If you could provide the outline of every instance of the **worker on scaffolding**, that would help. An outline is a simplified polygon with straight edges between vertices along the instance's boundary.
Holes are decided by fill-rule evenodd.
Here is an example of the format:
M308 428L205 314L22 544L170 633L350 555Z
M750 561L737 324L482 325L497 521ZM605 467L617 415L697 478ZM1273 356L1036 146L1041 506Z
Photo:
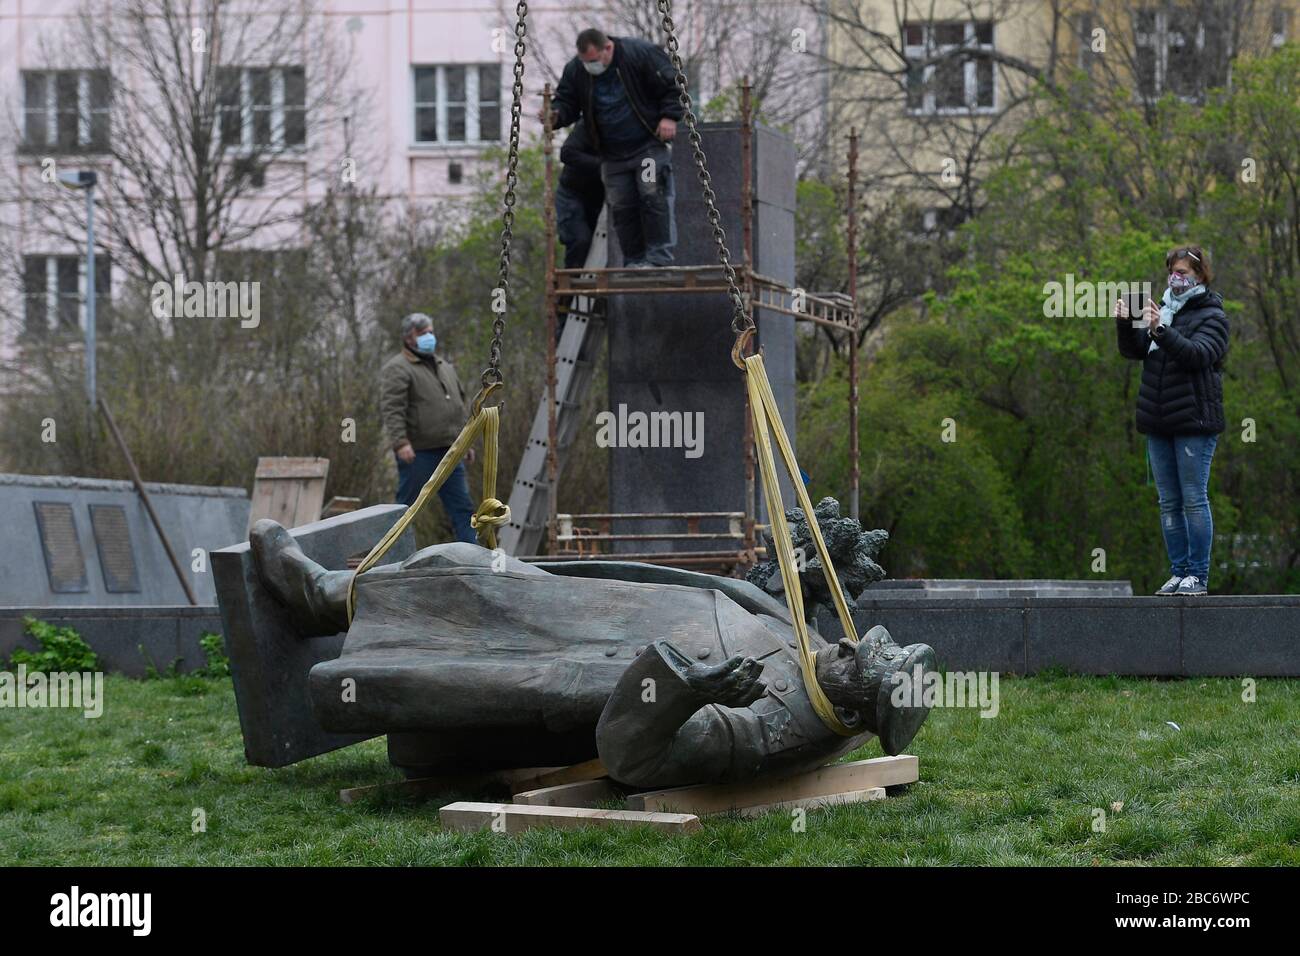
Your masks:
M601 176L626 268L671 265L676 236L670 144L683 113L675 80L675 71L666 53L650 42L634 38L609 37L593 27L582 31L577 38L578 54L566 65L554 95L551 123L554 128L564 128L581 120L591 143L601 160Z
M557 234L565 249L564 264L565 269L582 268L586 263L594 234L605 199L605 190L601 177L601 158L596 152L584 125L579 124L572 129L560 151L562 165L555 196Z

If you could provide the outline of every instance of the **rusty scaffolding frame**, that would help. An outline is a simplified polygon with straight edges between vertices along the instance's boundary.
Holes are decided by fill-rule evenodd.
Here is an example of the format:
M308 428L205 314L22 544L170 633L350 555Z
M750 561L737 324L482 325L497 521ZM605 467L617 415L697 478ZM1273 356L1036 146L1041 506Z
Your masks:
M727 283L721 266L671 266L648 269L604 268L556 268L555 170L554 133L550 123L551 88L547 83L543 93L545 175L545 304L547 335L547 383L548 425L546 467L548 500L546 530L548 556L571 558L611 557L598 549L600 544L617 541L727 540L740 546L729 550L616 554L617 559L681 566L709 566L730 569L754 563L765 550L758 543L757 508L753 435L746 392L744 448L745 492L742 512L684 512L561 514L558 510L557 341L559 302L563 298L645 294L727 293ZM747 76L741 84L741 212L744 261L733 265L749 310L763 309L846 333L849 345L850 514L859 517L858 406L858 328L856 310L857 237L855 207L857 136L855 128L849 134L847 220L849 293L810 293L794 288L753 270L753 124L752 89ZM614 534L613 521L684 520L685 532ZM727 533L700 533L699 522L705 519L726 519L729 529ZM582 527L583 522L596 524L596 529Z

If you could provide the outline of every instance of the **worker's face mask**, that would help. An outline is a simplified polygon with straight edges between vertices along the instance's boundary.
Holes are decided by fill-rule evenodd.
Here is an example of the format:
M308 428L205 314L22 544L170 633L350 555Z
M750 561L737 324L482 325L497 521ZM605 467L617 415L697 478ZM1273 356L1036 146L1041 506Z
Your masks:
M605 64L598 59L591 61L581 60L585 70L593 76L598 76L604 73L607 68Z
M426 354L431 354L435 351L437 340L435 335L431 330L418 336L416 340L416 345L417 351Z

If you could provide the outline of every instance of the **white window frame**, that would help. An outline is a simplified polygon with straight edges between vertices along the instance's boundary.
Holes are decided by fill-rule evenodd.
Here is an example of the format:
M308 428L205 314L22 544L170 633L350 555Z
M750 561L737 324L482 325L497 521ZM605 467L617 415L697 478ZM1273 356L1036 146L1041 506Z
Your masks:
M286 145L284 138L285 126L285 73L291 69L305 69L296 63L278 66L227 66L222 68L239 70L239 108L241 140L238 144L221 144L226 151L256 152L260 150L289 151L306 151L308 138L305 113L308 109L304 90L304 142ZM252 100L251 72L264 70L269 73L271 85L271 102L269 108L255 107ZM254 113L269 110L271 118L270 143L255 143L254 138ZM218 137L222 130L222 110L218 108L216 124Z
M909 22L904 24L903 42L904 56L907 62L928 60L935 56L953 50L966 49L996 51L997 23L992 21L946 21ZM963 81L966 105L962 107L937 107L932 83L936 67L933 63L925 67L922 77L923 96L920 108L907 105L907 90L904 91L905 110L909 115L918 116L973 115L989 115L998 112L999 95L996 70L993 71L992 84L993 103L988 106L977 106L978 82L975 57L963 63ZM938 45L933 42L935 27L955 25L960 22L963 27L963 43ZM979 43L976 38L977 23L989 23L992 36L990 43ZM907 44L907 30L908 26L920 26L922 30L922 45Z
M481 126L480 70L497 70L500 78L501 63L483 63L430 63L412 64L410 75L411 107L410 112L410 137L413 145L420 148L499 145L503 140L500 126L504 111L500 101L501 86L498 82L498 125L496 138L483 140ZM450 68L464 68L466 72L465 87L465 138L452 140L448 138L448 116L450 106L446 71ZM436 140L419 140L417 108L433 106L436 113L435 127ZM435 70L435 101L431 103L417 99L417 70Z
M1155 31L1151 32L1138 30L1135 21L1134 28L1134 47L1135 57L1154 56L1155 71L1152 91L1148 93L1135 84L1136 97L1153 103L1168 92L1168 61L1171 44L1175 46L1185 46L1187 40L1182 31L1170 31L1169 20L1171 15L1194 13L1192 10L1166 6L1156 7L1140 7L1134 11L1135 18L1144 13L1154 14ZM1205 25L1198 20L1193 45L1197 56L1203 54L1205 43ZM1201 96L1178 94L1178 98L1188 103L1200 103ZM1178 37L1178 43L1173 43L1173 36Z
M77 74L77 108L78 126L76 150L88 153L91 142L92 113L108 114L108 135L102 148L108 150L112 136L112 113L111 72L92 68L63 69L20 70L19 94L22 99L22 143L25 148L39 148L56 153L64 147L58 141L58 75L72 73ZM45 113L46 139L44 144L30 143L27 139L27 114L35 109L27 103L27 75L40 74L45 78L45 101L42 107ZM97 72L107 73L109 88L109 106L91 108L91 74Z

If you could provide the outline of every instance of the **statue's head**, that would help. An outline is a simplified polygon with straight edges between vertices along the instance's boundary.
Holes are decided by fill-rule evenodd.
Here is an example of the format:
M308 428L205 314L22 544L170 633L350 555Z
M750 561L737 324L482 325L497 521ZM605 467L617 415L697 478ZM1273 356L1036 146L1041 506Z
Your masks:
M906 694L903 706L895 703L896 674L904 673L912 680L936 669L934 650L924 643L901 647L894 642L885 628L877 625L856 642L846 638L817 652L815 660L817 682L831 703L841 709L859 714L865 728L878 735L885 752L892 755L901 752L913 738L926 718L929 709Z

